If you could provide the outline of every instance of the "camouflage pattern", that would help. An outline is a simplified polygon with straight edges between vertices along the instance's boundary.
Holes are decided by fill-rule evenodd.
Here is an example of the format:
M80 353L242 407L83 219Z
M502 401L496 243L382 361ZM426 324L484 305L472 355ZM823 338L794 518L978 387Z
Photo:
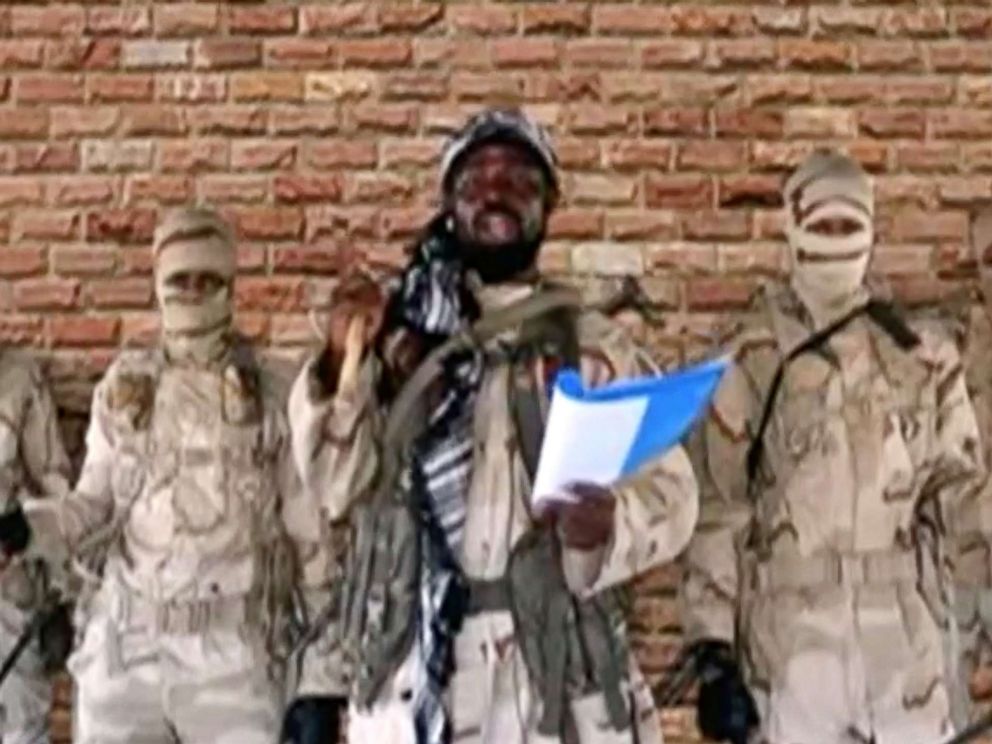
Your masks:
M485 373L475 410L475 461L468 495L466 532L460 557L461 566L471 580L494 580L505 576L509 554L531 527L529 478L518 447L510 405L511 365L491 363ZM607 548L589 553L567 550L562 557L564 574L573 593L587 597L671 559L687 543L697 516L696 483L685 452L679 447L618 487L614 537ZM542 704L524 662L510 611L494 610L471 615L455 642L455 675L447 688L454 729L453 740L462 744L512 744L516 742L559 742L560 737L537 734ZM369 495L377 465L376 438L383 416L375 397L376 362L371 358L364 363L357 386L347 392L323 401L317 392L312 363L302 371L290 399L295 455L306 485L320 498L329 520L342 520ZM648 744L661 742L660 728L648 688L632 661L626 685L637 730L615 731L609 727L604 696L569 690L577 741L593 744L636 741ZM385 741L413 744L411 692L415 647L368 708L352 709L349 719L351 744ZM640 351L616 325L595 314L584 314L578 328L584 378L593 384L643 371ZM483 307L498 307L531 291L529 287L503 287L482 295ZM533 370L535 380L546 381L552 372L538 359ZM512 343L514 332L509 332L504 340Z
M941 624L946 621L945 597L932 588L941 569L939 551L944 536L940 513L953 508L964 487L981 469L977 424L968 396L959 356L951 340L929 325L914 326L922 342L910 352L902 351L885 332L864 315L830 338L822 351L800 355L787 368L765 437L765 458L749 494L745 462L774 372L785 355L818 327L791 287L763 290L733 339L734 362L720 386L694 446L701 491L700 523L686 555L683 593L687 634L692 639L716 638L737 644L749 687L758 702L764 740L776 744L803 742L872 742L876 744L940 741L951 731Z
M0 349L0 510L5 512L27 498L58 497L69 491L69 463L59 435L55 408L46 384L36 364L25 355L12 349ZM40 744L48 741L48 715L51 703L51 681L45 671L36 638L24 653L10 675L0 687L0 739L7 744ZM5 658L37 610L48 589L45 568L37 560L30 557L10 565L0 579L0 658Z

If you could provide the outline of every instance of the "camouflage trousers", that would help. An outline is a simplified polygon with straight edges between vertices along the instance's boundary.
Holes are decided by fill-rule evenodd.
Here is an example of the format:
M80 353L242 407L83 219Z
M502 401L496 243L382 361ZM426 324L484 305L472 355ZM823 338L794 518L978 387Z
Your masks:
M565 744L658 744L662 742L660 726L647 686L635 669L630 697L634 705L637 730L614 731L609 725L603 696L598 694L574 700L571 707L576 730L567 740L554 736L541 736L536 732L540 705L514 638L512 617L504 611L469 617L455 643L455 672L449 686L448 709L452 720L453 742L460 744ZM417 657L415 648L369 710L351 710L349 717L348 744L416 744L413 726L412 696Z
M745 659L762 722L762 741L774 744L899 744L941 742L952 733L944 663L943 632L913 581L855 587L842 585L774 592L750 598L744 619Z
M87 624L82 642L68 662L77 686L73 744L273 744L277 739L284 703L281 687L271 680L267 670L267 656L257 635L238 627L213 627L194 633L161 633L134 626L119 628L118 622L103 614L96 614Z
M967 724L977 713L971 697L969 683L979 669L988 669L992 661L992 589L960 586L955 589L955 605L957 625L957 636L947 638L948 653L954 655L949 657L948 672L948 684L952 697L952 708L955 725L960 728Z
M20 656L16 665L0 687L0 741L4 744L45 744L49 741L48 732L48 716L51 705L51 681L44 671L36 637ZM17 640L32 617L32 612L21 608L8 601L0 600L0 659L5 658L12 650Z

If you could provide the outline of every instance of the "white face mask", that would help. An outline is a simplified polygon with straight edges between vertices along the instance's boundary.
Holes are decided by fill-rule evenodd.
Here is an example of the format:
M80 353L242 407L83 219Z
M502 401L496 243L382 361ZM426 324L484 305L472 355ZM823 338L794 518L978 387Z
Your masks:
M230 285L224 285L198 302L193 303L183 299L181 290L169 286L162 279L155 283L162 321L163 342L170 357L175 360L206 364L221 357L229 346L232 326L232 305Z
M792 266L791 283L800 298L814 316L846 312L861 297L874 241L874 235L871 221L865 213L852 206L839 201L827 201L806 217L801 225L789 224L786 230ZM808 231L808 227L825 218L848 218L860 224L863 228L852 235L839 237L822 235Z

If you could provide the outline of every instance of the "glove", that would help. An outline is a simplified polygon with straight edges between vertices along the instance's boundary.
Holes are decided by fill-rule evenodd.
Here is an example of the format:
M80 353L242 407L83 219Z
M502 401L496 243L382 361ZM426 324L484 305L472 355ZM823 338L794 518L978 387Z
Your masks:
M697 705L697 726L706 739L734 744L746 744L751 730L758 726L759 720L754 700L745 685L729 644L712 640L698 642L692 649L700 682L700 687Z
M343 698L323 697L304 697L294 700L284 718L280 740L284 744L333 744L339 740L341 713L347 703Z
M30 527L24 516L22 508L18 505L12 510L0 516L0 549L8 558L24 551L28 546L31 535Z

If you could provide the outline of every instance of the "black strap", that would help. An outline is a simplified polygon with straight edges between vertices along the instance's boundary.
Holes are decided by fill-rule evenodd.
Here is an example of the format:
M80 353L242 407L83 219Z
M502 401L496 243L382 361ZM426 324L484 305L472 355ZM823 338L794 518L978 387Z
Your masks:
M815 332L794 348L781 360L774 374L764 401L760 422L756 433L747 451L746 462L749 493L753 485L764 451L764 438L786 369L794 359L807 352L821 350L829 339L861 315L866 315L887 334L903 350L907 351L917 346L920 342L919 336L910 328L891 303L873 299L847 313L823 328Z

